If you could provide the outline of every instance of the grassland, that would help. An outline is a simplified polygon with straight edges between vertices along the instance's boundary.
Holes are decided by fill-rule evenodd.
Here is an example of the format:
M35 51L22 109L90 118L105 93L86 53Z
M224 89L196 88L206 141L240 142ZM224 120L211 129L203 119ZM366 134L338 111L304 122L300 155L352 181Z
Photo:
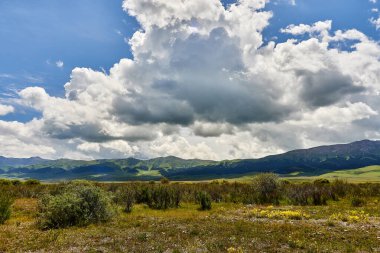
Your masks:
M285 176L285 178L291 181L311 181L324 178L325 179L332 180L339 179L355 183L362 183L369 182L376 183L380 182L380 166L368 166L362 168L347 170L340 170L324 174L317 176L306 177L298 176Z
M216 204L212 211L199 212L195 205L187 204L178 209L163 211L149 209L141 205L137 206L130 215L122 213L110 223L89 226L84 228L70 228L66 229L42 231L36 228L34 224L35 220L36 200L32 199L18 199L14 206L15 211L11 219L4 225L0 227L0 250L4 252L227 252L229 248L231 252L259 252L289 252L293 251L304 252L380 252L380 225L378 209L372 207L362 209L371 213L368 221L360 221L356 223L350 223L337 221L333 223L328 222L328 217L335 212L341 212L344 205L338 206L305 208L281 207L282 210L298 209L311 215L308 219L300 220L256 218L251 215L253 207L234 204Z
M316 176L301 176L302 173L296 172L284 175L281 175L281 178L293 182L311 182L318 179L327 179L331 181L336 180L343 180L348 182L357 183L380 183L380 166L374 165L376 166L369 166L361 168L356 169L344 170L340 170L327 173ZM256 174L251 174L253 175L248 175L236 177L220 179L216 181L222 182L221 181L225 180L229 182L235 182L248 183L252 181ZM213 180L204 181L204 182L209 182Z
M321 175L320 178L335 179L337 178L342 179L348 180L354 182L380 182L380 166L369 166L367 167L350 170L345 170L337 171Z
M109 222L81 227L73 227L62 229L41 230L36 225L37 205L39 201L35 198L17 198L13 206L13 211L11 217L4 225L0 225L0 252L380 252L380 197L365 197L365 204L360 207L353 207L349 198L343 198L338 201L328 201L327 205L319 206L293 206L284 202L277 206L221 202L217 203L213 202L213 208L208 211L199 211L199 206L194 203L183 202L178 209L157 210L151 209L143 204L136 204L131 213L124 213L121 206L118 206L118 215Z

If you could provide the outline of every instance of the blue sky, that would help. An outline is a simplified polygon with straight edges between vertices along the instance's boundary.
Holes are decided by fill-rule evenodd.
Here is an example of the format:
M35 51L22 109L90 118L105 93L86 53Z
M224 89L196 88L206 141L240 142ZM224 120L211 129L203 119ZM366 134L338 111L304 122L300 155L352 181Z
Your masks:
M64 84L70 81L75 92L82 92L80 85L94 85L85 80L83 84L78 84L71 80L72 70L77 67L82 67L108 73L111 67L124 58L132 59L132 53L128 41L141 27L135 18L130 16L122 8L123 1L118 0L0 0L0 105L10 105L14 106L14 111L4 113L5 107L0 107L0 131L1 123L8 124L13 121L27 124L34 118L45 120L44 114L49 110L48 106L41 109L39 105L25 106L25 102L14 102L19 96L19 92L29 87L42 87L51 98L65 98ZM292 24L298 24L313 25L316 21L332 20L331 36L337 30L355 29L365 34L371 41L372 52L380 40L380 2L375 0L294 0L271 0L266 5L264 9L252 11L256 13L271 11L273 16L264 30L247 28L248 32L254 35L250 37L242 31L236 31L235 37L250 45L250 41L243 41L248 37L254 40L256 36L262 37L264 41L263 47L267 45L269 41L274 41L279 45L286 46L286 40L295 38L305 42L315 35L308 33L300 35L288 33L281 33L280 30ZM190 96L182 99L188 103L194 102L193 114L187 120L195 125L182 131L192 133L184 139L190 142L198 142L202 131L214 124L223 123L221 134L225 132L233 138L246 131L247 127L241 127L239 120L224 114L230 110L217 102L213 105L205 95L206 101L196 101L195 97L203 97L195 90L187 90ZM355 86L342 88L342 101L336 104L329 104L331 111L336 110L332 106L348 107L353 110L361 110L373 117L377 104L377 98L361 97L355 92L366 90L371 85L376 87L377 68L374 61L365 49L360 54L363 70L363 80L358 80L354 73L350 73L351 81L355 80L355 85L359 83L364 87L359 88ZM119 100L115 99L110 106L123 107L108 109L116 115L107 117L103 120L117 120L111 124L127 123L131 127L150 116L152 118L143 124L159 124L163 113L173 114L172 110L173 106L164 104L161 111L147 112L153 115L135 115L131 112L126 113L123 109L135 106L123 101L122 96ZM161 48L152 46L156 41L150 42L157 34L166 39L174 34L167 23L159 29L154 28L150 31L141 33L152 37L140 45L154 56L154 50L162 51L174 59L188 50L192 45L199 46L195 51L200 50L205 44L198 45L196 40L190 41L196 37L188 37L189 43L178 44L174 50L180 50L176 52L165 52L165 46ZM229 63L230 58L234 58L222 47L230 45L227 49L235 50L228 42L230 38L222 36L227 44L214 46L216 53L209 57L215 57L216 61L226 61L225 65L233 70L242 66L242 61L251 69L260 68L254 61L250 62L243 56L234 62ZM292 147L307 146L317 142L301 140L287 144L288 140L283 139L281 144L275 142L278 130L273 131L270 137L266 136L267 129L261 129L259 137L252 134L256 131L252 128L250 134L261 141L272 138L273 150L269 150L268 153L274 153L280 150L286 150ZM327 61L333 52L327 52L325 56L314 59L327 59L326 62L333 62L342 73L325 73L323 67L325 63L320 64L321 69L315 72L318 74L323 73L327 76L331 75L333 82L342 82L345 86L347 73L354 67L339 59ZM153 5L151 0L123 0L130 4L125 8L134 11L144 19L145 12L149 13L149 9L140 8L139 4L143 1L153 9L166 15L165 0L157 0ZM356 50L349 47L359 42L364 49L369 45L364 41L356 41L349 38L336 41L330 41L329 48L337 47L344 51L350 52ZM162 106L153 102L153 104L143 105L155 97L177 96L174 100L183 94L171 94L164 90L164 94L147 95L136 101L142 104L142 108L132 108L137 112L144 113L145 108ZM258 100L257 104L252 103L252 110L261 109L260 103L271 101L272 98L256 98L256 93L271 94L271 88L254 87L260 91L252 94L253 98ZM79 149L93 149L99 152L99 145L94 143L82 136L75 136L83 141L83 143L77 143ZM264 121L272 122L271 117L253 117L248 113L240 115L249 124ZM309 105L301 104L303 116L311 118L307 113L320 113L320 108ZM301 45L293 45L295 49L287 47L297 60L296 67L305 60L296 52L304 50ZM207 79L196 81L210 86L208 91L213 91L213 83L225 81L223 77L217 76L215 80ZM220 66L209 60L208 51L202 55L198 55L211 69L218 69ZM309 77L297 76L297 73L308 73L309 69L303 70L295 73L289 80L308 80L313 82L313 76ZM172 15L180 20L184 18L180 8L176 9L179 4L170 1L169 5L178 12ZM187 75L174 68L170 70L184 78L182 85L186 85ZM335 142L343 139L336 133L332 133L327 141ZM145 71L147 69L151 72L150 65L151 59L147 59L147 66L138 66L137 70ZM272 51L271 55L262 55L262 57L273 57L277 60L284 56ZM237 18L229 20L231 26L244 22ZM42 136L49 136L53 134L44 132L51 127L43 126L41 132ZM283 120L281 111L273 120L276 124ZM214 112L218 107L222 112L213 116L206 116L209 111ZM157 66L157 79L166 73ZM281 83L275 84L277 80L273 80L274 90L283 88ZM236 2L235 0L226 0L221 2L226 6ZM205 105L204 111L200 112L196 111L201 102ZM302 96L311 96L306 92L300 92L298 99L302 102ZM374 64L370 73L365 68L369 62ZM165 22L165 18L151 16L153 20ZM288 69L280 70L279 75L288 75ZM248 105L251 101L242 92L243 99ZM97 126L98 133L104 133L104 126ZM190 67L189 71L198 71L189 60ZM355 97L345 97L346 92L355 93ZM200 18L203 14L192 13L194 19ZM201 121L208 121L200 129L197 124ZM332 94L331 100L339 100L340 96ZM205 144L214 145L206 135ZM135 79L133 85L137 87L140 85L140 80ZM260 27L260 22L256 20L249 21ZM143 52L137 51L141 58L147 57ZM218 94L222 97L229 94L227 85L227 92ZM244 45L240 44L238 51L243 52ZM185 22L180 26L187 29L189 25ZM187 59L188 55L183 55L178 59L182 60ZM379 21L378 27L373 23L370 19ZM308 139L311 135L306 132L303 138ZM236 154L244 148L239 147L235 149ZM333 94L339 87L324 90L331 90ZM365 108L358 102L362 102L370 107ZM193 1L202 6L202 0ZM277 72L280 66L268 66L274 68ZM210 33L210 39L206 44L212 42L212 33ZM292 113L283 118L293 118ZM268 20L265 16L259 17L264 21ZM89 101L80 101L81 106ZM286 88L283 96L288 97ZM343 59L346 54L337 55ZM311 92L321 92L321 90L315 89ZM356 119L351 122L354 128L358 126L353 123ZM132 75L128 71L128 67L125 67L127 74ZM293 86L290 81L285 86ZM164 123L172 124L171 119ZM232 135L235 130L240 134ZM226 148L225 152L234 153ZM165 136L166 130L160 130ZM376 132L371 132L373 136L377 136ZM204 29L209 29L205 22ZM119 73L121 80L124 74ZM148 19L146 25L151 26ZM63 136L71 136L74 132ZM74 145L72 140L68 146ZM314 84L308 84L312 89ZM232 92L240 92L240 90L233 90ZM247 156L242 154L235 157ZM252 85L256 85L253 78ZM276 115L276 111L269 111ZM97 157L103 157L108 155L100 155ZM221 22L220 26L227 25ZM140 145L136 150L141 150ZM259 55L264 53L257 51ZM293 109L284 107L290 111ZM73 132L79 130L74 128ZM105 149L106 144L101 147ZM347 101L352 104L345 104ZM135 41L135 46L139 43ZM310 56L314 52L310 51ZM51 123L49 119L45 121ZM92 73L87 75L96 75ZM72 75L80 75L76 73ZM54 137L51 141L55 141ZM135 149L131 146L131 150Z
M124 37L129 37L135 30L137 26L136 22L122 11L120 1L91 0L69 0L65 1L55 0L38 0L34 1L16 0L1 0L0 5L0 90L3 96L25 87L33 85L43 86L51 95L63 96L63 84L69 80L71 70L75 67L87 67L95 69L108 69L121 58L130 56L129 47L124 41ZM55 64L60 60L65 64L60 68Z
M76 67L86 67L96 69L108 69L121 58L131 57L128 44L124 42L124 37L130 37L137 28L137 23L122 10L120 1L94 0L38 0L34 1L18 0L0 0L0 97L6 97L10 95L15 95L14 92L28 86L43 86L51 95L64 96L63 84L69 81L71 70ZM38 115L23 108L22 113L18 115L10 114L3 118L10 120L14 119L25 121ZM63 61L63 68L56 67L59 61Z
M285 26L292 24L310 24L318 21L327 20L333 20L332 30L345 30L354 28L359 30L378 41L380 38L380 32L376 30L374 26L369 22L369 18L378 16L371 10L374 8L380 8L380 3L372 3L366 0L298 0L294 6L281 2L277 3L275 2L269 3L266 9L273 10L274 14L271 24L266 31L267 37L274 36L279 36L278 31Z

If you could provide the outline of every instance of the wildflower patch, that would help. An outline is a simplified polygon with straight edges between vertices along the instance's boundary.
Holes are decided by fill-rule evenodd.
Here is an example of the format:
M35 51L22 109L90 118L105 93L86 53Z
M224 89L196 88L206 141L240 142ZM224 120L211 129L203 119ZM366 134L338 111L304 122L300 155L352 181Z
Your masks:
M265 209L254 208L251 212L251 216L258 218L279 219L299 220L306 219L310 218L310 216L302 211L298 210L276 210L271 207L269 207Z
M344 213L336 213L332 214L329 218L329 220L336 221L341 221L351 223L368 222L369 216L370 215L362 211L351 210Z

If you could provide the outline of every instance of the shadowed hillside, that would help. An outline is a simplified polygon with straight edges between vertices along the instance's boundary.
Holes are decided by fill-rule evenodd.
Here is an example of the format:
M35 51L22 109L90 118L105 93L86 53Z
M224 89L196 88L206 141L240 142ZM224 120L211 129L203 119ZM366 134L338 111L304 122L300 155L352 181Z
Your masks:
M332 145L292 151L282 154L270 156L258 159L249 159L225 161L214 161L193 159L187 160L171 156L145 160L141 160L133 158L83 161L63 159L55 160L44 160L40 158L19 159L11 158L0 158L0 165L2 177L27 178L34 178L44 180L89 179L104 181L143 180L149 180L158 179L164 176L171 179L180 180L198 180L228 177L236 177L263 172L272 172L282 175L313 176L328 173L334 171L354 169L372 165L380 165L380 141L364 140L347 144Z

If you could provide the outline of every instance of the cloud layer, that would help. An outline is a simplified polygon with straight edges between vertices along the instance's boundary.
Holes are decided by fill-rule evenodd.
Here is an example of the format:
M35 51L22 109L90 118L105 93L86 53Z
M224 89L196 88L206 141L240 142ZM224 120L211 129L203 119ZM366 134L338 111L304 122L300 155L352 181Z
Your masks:
M183 1L167 0L124 0L122 8L139 21L141 27L129 41L134 59L122 59L106 73L84 68L75 68L72 72L70 81L65 85L65 97L53 97L40 87L29 87L19 92L20 98L14 103L40 111L43 117L27 123L0 121L0 140L10 142L3 155L16 156L39 155L49 157L91 158L132 156L145 157L175 155L187 158L221 159L255 157L276 153L291 149L336 142L346 142L364 138L378 138L379 132L375 126L380 122L378 114L380 79L380 45L358 30L332 31L332 21L321 21L314 24L291 24L280 31L295 37L283 43L263 42L263 31L269 24L274 14L263 9L267 0L242 0L225 8L219 0L199 0ZM0 115L11 112L13 107L0 106ZM342 44L351 44L350 48L341 47Z

